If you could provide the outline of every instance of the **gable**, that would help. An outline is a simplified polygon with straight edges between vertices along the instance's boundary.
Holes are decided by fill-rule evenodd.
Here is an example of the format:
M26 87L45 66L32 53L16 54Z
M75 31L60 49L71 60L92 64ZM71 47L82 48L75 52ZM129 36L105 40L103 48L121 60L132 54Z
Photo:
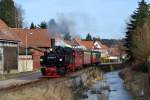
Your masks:
M94 48L99 49L101 48L100 44L97 42L94 43Z

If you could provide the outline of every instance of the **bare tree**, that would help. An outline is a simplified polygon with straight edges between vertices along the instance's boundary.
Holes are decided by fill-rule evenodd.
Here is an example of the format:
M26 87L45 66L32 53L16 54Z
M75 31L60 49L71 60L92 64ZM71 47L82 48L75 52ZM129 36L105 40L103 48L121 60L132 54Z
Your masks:
M150 22L149 20L147 21L142 25L137 26L136 30L135 31L132 35L133 38L134 36L133 40L133 44L134 48L133 46L134 57L140 60L147 61L147 60L150 55Z
M16 6L16 28L22 28L23 26L24 19L23 14L24 16L24 11L22 7L23 6L17 5Z

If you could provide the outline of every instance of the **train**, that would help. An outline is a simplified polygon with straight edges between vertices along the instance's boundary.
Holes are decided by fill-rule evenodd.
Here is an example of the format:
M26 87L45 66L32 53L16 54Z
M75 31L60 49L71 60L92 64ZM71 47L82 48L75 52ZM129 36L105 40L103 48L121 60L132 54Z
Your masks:
M41 72L43 77L50 77L52 78L65 76L67 73L76 71L77 70L84 68L90 65L98 65L100 63L100 59L101 53L97 51L85 50L77 48L64 47L58 46L54 46L48 50L44 52L44 55L40 57L41 68Z

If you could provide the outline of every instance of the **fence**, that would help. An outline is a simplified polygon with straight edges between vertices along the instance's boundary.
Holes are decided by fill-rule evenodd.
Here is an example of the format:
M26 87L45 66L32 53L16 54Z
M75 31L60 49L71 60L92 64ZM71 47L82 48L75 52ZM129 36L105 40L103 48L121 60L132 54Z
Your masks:
M24 55L20 55L19 57L18 64L18 72L24 72L29 71L33 71L33 60L32 55L27 55L29 56Z

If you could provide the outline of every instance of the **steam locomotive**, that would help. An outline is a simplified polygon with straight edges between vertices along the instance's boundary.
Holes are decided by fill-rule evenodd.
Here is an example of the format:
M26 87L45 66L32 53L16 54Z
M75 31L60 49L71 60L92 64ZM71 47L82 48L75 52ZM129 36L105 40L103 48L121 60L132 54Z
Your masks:
M96 64L96 65L100 63L100 52L95 51L91 51L79 49L72 48L66 47L57 46L53 46L53 48L50 48L49 51L45 51L43 56L41 56L40 61L42 67L41 68L41 72L44 78L45 77L60 77L65 75L69 72L72 72L78 69L80 69L84 67L89 65L93 65Z

